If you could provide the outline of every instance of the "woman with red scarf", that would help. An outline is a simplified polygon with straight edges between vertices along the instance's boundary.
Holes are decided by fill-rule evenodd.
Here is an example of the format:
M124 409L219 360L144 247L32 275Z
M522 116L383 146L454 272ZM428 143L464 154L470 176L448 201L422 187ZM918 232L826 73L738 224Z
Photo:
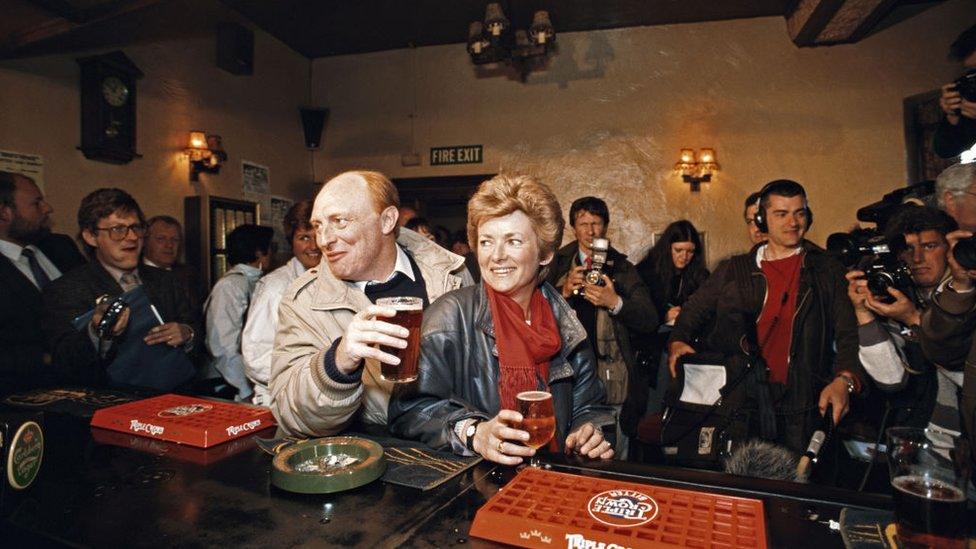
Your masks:
M610 459L613 455L611 442L604 439L601 426L614 424L609 408L602 406L606 392L596 375L596 361L581 323L556 289L542 282L562 237L564 223L560 206L549 188L527 176L500 175L483 183L468 204L467 238L477 254L482 283L445 294L424 312L418 381L396 387L389 407L390 432L399 437L418 439L435 448L450 449L461 455L478 454L491 461L515 466L536 452L523 444L530 434L514 427L523 419L515 410L518 392L539 390L551 392L556 421L556 434L549 447L594 458Z

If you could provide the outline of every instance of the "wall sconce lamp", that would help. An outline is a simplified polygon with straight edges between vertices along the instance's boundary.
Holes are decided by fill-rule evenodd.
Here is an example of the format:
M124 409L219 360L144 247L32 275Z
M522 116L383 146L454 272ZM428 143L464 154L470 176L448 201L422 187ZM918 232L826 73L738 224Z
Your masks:
M690 190L693 192L699 192L701 183L706 182L710 182L713 174L719 170L719 166L715 159L715 149L707 148L700 149L697 160L694 149L684 148L680 150L680 158L678 163L676 163L674 169L681 174L683 181L690 184Z
M190 181L199 181L200 172L213 173L219 173L222 163L227 160L227 155L222 146L222 138L218 135L207 135L201 131L191 131L189 139L189 145L183 153L189 158Z

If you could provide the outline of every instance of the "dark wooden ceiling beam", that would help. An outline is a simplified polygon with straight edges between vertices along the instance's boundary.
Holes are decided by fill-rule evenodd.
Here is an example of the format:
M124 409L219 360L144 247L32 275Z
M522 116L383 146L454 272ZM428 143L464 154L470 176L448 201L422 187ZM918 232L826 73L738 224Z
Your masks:
M869 33L897 4L897 0L799 0L787 17L787 25L791 38L797 46L806 47L857 42Z
M796 45L802 47L815 46L817 38L835 16L847 0L799 0L794 9L787 17L787 26L791 38Z
M853 43L862 40L896 5L898 0L868 0L854 1L850 0L818 38L819 44L823 45L835 43Z
M84 13L66 0L29 0L30 4L38 7L54 16L76 23L80 23L84 22Z
M82 13L75 18L81 18L81 22L68 19L58 15L49 20L5 37L0 43L0 58L15 56L18 51L43 42L89 26L122 16L151 6L159 3L163 0L119 0ZM36 2L39 7L41 2ZM40 0L44 2L49 0Z

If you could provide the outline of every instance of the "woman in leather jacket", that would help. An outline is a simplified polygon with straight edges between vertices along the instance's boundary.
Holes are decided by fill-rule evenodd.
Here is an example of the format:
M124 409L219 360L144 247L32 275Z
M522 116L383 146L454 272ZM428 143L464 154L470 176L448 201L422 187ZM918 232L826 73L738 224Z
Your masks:
M515 397L520 391L547 390L552 396L556 427L552 446L592 458L610 459L613 455L611 441L605 440L601 427L614 422L604 403L605 391L596 374L596 361L581 324L557 290L542 282L562 236L564 224L560 206L549 188L527 176L499 175L481 185L468 204L468 239L476 251L483 279L480 284L445 294L425 311L417 382L396 386L390 403L388 420L391 432L397 436L421 440L433 448L448 449L463 455L479 454L487 460L516 466L537 451L521 443L529 439L529 433L517 428L523 418L516 410Z

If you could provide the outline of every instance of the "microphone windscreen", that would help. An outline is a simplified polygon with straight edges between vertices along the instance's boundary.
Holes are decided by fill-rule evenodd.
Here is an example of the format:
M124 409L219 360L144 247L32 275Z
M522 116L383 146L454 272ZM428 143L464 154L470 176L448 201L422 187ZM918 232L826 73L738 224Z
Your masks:
M798 477L797 472L799 456L788 448L770 442L757 439L753 439L734 448L731 454L724 462L726 473L749 477L800 482L807 481Z

